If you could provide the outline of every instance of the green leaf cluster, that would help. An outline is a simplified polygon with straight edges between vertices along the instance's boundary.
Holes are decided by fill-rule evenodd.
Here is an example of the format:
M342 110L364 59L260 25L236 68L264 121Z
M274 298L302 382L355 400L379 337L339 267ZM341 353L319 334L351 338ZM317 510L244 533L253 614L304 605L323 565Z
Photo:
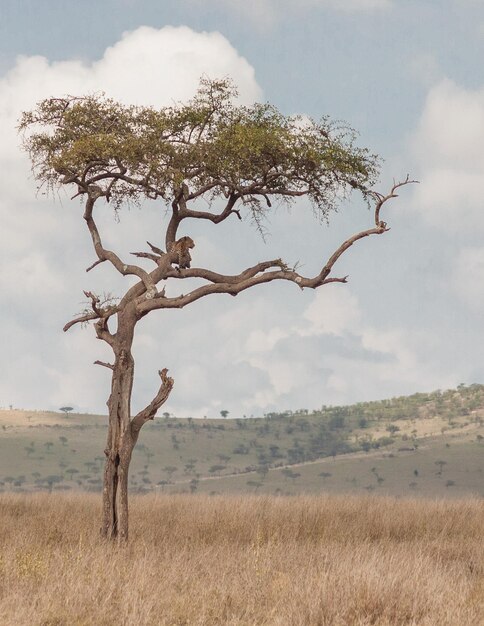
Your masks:
M320 121L282 114L271 104L237 105L232 81L203 79L194 98L187 103L157 109L145 106L127 106L99 94L77 97L51 98L41 101L33 110L23 113L19 124L24 147L29 153L37 181L52 189L63 183L77 183L84 191L89 184L97 184L121 205L126 201L158 197L169 203L183 195L188 200L203 196L210 202L219 197L240 199L255 213L261 213L271 206L270 197L287 201L306 195L323 216L336 207L339 200L353 190L358 190L366 198L377 177L378 159L366 149L356 147L354 130L323 117Z

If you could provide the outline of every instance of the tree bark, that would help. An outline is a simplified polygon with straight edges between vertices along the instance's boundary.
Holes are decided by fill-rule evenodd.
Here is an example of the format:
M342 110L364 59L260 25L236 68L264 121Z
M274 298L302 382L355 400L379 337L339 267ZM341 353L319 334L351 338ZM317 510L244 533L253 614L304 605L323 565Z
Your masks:
M114 365L100 363L112 369L111 393L108 402L109 415L108 434L105 452L106 458L104 472L101 536L106 539L117 539L122 542L128 541L128 488L129 468L133 450L143 425L154 418L158 410L168 397L173 386L173 379L167 376L167 369L160 370L161 386L154 399L141 411L131 418L131 399L134 376L134 362L131 352L135 326L139 318L133 305L118 314L118 329L111 343L115 356Z
M118 329L113 347L115 355L112 377L111 393L108 401L109 417L107 444L105 450L106 461L104 470L101 536L107 539L113 539L117 537L125 541L128 536L128 478L129 466L134 442L131 433L131 398L134 375L134 362L131 351L136 319L120 314L118 318Z

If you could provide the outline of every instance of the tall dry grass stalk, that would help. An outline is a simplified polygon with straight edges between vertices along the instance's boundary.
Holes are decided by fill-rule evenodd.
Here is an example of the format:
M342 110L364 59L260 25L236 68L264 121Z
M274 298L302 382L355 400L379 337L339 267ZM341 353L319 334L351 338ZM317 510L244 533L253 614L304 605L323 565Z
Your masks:
M102 543L97 534L101 500L96 495L4 495L0 495L0 624L5 626L218 625L391 625L476 626L484 623L484 504L483 500L431 501L352 496L278 497L145 496L132 499L131 540L125 548Z

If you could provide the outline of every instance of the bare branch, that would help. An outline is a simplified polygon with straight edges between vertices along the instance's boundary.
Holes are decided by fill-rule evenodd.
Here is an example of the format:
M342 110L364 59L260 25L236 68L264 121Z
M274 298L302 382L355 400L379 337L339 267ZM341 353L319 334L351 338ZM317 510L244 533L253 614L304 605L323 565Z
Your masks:
M115 336L109 331L108 324L109 317L107 316L99 319L94 325L96 333L97 338L104 341L113 347L115 342Z
M162 258L167 254L159 248L147 241L148 245L152 251L152 253L142 252L131 252L130 254L140 258L147 258L153 261L158 264L159 264Z
M146 243L147 243L150 248L154 253L160 255L158 256L162 256L166 253L159 248L147 241Z
M395 193L396 189L405 185L416 183L419 181L410 180L408 174L403 182L394 183L389 193L385 195L373 191L373 198L376 200L374 214L375 228L370 229L357 233L344 242L330 257L319 275L324 279L329 275L334 265L344 252L349 248L357 241L368 236L375 234L381 234L389 230L386 223L380 219L380 213L384 203L393 198L398 197Z
M105 367L109 369L114 370L114 365L109 363L103 362L99 360L95 360L93 364L99 365Z
M187 195L187 200L192 200L204 195L206 193L217 187L223 186L223 181L219 180L215 180L200 188L196 191Z
M324 280L322 284L326 284L336 282L343 283L347 283L348 281L348 276L344 276L344 277L339 278L333 277L335 278L329 278Z
M130 254L139 258L147 258L153 261L158 264L158 261L159 263L161 257L157 255L151 253L143 252L131 252Z
M355 242L366 237L377 234L381 234L389 230L385 225L359 232L348 239L331 255L318 276L313 279L314 285L307 285L316 287L323 284L335 264L345 251L349 249Z
M137 437L140 430L145 423L150 420L153 420L158 410L165 402L170 394L174 384L173 378L167 376L168 370L169 369L165 368L158 372L161 379L161 385L155 397L148 406L137 414L131 421L131 430L133 437Z
M170 268L166 273L166 278L175 278L179 279L190 278L197 278L204 279L210 282L217 283L222 283L235 284L245 279L249 278L274 267L278 267L284 270L290 269L281 259L276 259L269 261L261 262L245 270L237 275L225 275L209 270L203 268L177 269Z
M150 294L156 293L156 288L149 274L142 268L138 266L124 264L118 256L113 252L103 247L100 235L93 217L93 211L94 205L97 199L105 194L97 185L90 185L88 198L86 202L84 217L90 233L94 248L100 263L107 260L123 275L135 275L141 280L147 292Z
M84 295L88 298L91 299L91 306L94 312L96 313L97 317L103 317L103 312L102 308L99 307L100 298L91 292L89 291L83 291Z
M237 193L231 193L225 207L221 213L215 214L210 212L193 210L194 209L183 208L180 212L180 219L189 218L209 220L215 224L218 224L228 218L231 214L236 214L241 220L240 211L233 209L237 201L241 196Z
M70 321L63 328L63 332L67 331L76 324L81 323L86 323L90 321L97 320L96 329L97 336L105 340L111 344L112 335L109 332L107 328L107 323L110 317L119 311L120 307L112 305L103 308L99 297L89 291L83 291L84 295L91 300L92 313L87 311L80 316ZM103 305L112 300L113 299L108 297L104 300Z
M218 282L202 286L185 295L171 298L162 297L147 301L142 301L138 306L138 310L141 317L143 317L152 310L166 308L176 308L180 309L193 302L208 295L219 293L228 294L234 296L243 291L251 287L276 280L286 280L294 282L301 287L317 287L311 283L314 279L302 278L297 272L280 270L278 271L266 272L231 283L223 282Z
M94 313L88 313L72 320L70 322L66 323L64 327L63 326L63 331L66 332L72 327L76 324L81 323L86 323L93 320L99 319L99 315L93 312Z
M375 192L373 196L376 200L375 211L375 227L356 233L340 245L329 258L319 274L311 278L304 277L294 270L290 269L281 259L260 263L235 276L226 276L200 268L195 268L176 271L170 269L166 273L166 277L189 278L202 278L212 282L198 288L187 294L171 298L167 298L161 295L150 301L143 301L138 304L138 311L142 317L152 310L164 308L181 308L207 295L218 293L226 293L234 296L243 291L253 286L270 282L274 280L285 280L296 283L301 289L308 288L315 289L325 284L333 282L346 283L349 277L328 277L337 261L355 242L372 235L379 235L389 230L385 222L380 220L380 212L383 204L391 198L396 197L395 190L401 186L415 182L410 180L408 176L405 180L394 184L389 194L384 196ZM278 266L278 271L265 271Z
M380 218L380 212L382 207L384 203L388 201L389 199L399 197L395 192L398 188L404 186L408 184L417 184L420 182L416 180L410 180L408 173L405 180L397 183L394 182L389 194L385 195L375 192L372 194L376 201L375 208L375 222L376 226L380 226L381 223Z
M87 268L86 269L86 273L90 271L95 267L100 264L104 262L107 259L99 259L96 261L91 265Z

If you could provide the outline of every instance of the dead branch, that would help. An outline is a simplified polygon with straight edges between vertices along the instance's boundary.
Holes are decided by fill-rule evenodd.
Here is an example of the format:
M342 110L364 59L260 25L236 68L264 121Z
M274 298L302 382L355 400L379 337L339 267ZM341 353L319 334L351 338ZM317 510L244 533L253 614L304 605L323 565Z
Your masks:
M108 250L103 247L100 235L97 226L93 217L93 210L96 200L104 194L97 185L89 185L89 192L85 207L84 217L90 233L94 248L100 262L108 260L115 268L118 272L124 276L129 275L135 275L141 280L146 290L151 293L156 290L155 286L149 274L140 266L124 264L118 256L112 251Z
M234 284L263 272L274 267L278 267L282 270L289 270L288 266L280 259L277 259L269 261L261 262L245 270L237 275L225 275L209 270L203 268L177 269L170 268L165 272L166 278L175 278L179 279L192 278L198 278L206 280L213 283L223 283Z
M392 198L395 198L399 196L395 192L398 188L404 186L408 184L417 184L420 182L416 180L410 180L408 173L405 180L397 183L394 181L393 185L389 193L386 195L381 194L377 192L373 192L373 196L376 201L375 208L375 222L376 226L380 226L381 223L386 224L380 220L380 212L383 204Z
M96 364L105 367L109 369L114 370L114 365L109 363L100 361L101 360L97 360L92 364Z
M107 259L99 259L97 260L87 268L86 269L86 273L90 271L95 267L100 264L104 262Z
M161 385L155 397L148 406L137 414L131 421L131 430L133 437L137 437L140 430L145 423L150 420L153 420L158 410L166 401L169 396L174 384L173 378L167 376L168 370L169 369L165 368L158 372L161 379Z
M189 218L209 220L215 224L218 224L226 219L231 215L235 213L241 220L240 211L233 209L237 201L241 196L235 193L231 193L228 199L228 201L222 212L217 214L205 211L201 211L189 209L185 205L180 212L180 219Z
M348 276L343 276L345 277L337 278L336 277L325 279L322 284L326 284L334 282L345 283L349 282L348 281Z
M99 317L96 313L88 313L84 315L83 315L72 320L65 324L64 328L63 326L63 331L66 332L73 326L76 324L81 323L86 323L100 318Z
M86 323L90 321L98 320L98 322L103 322L100 327L96 331L99 337L101 333L107 332L107 322L109 318L120 310L119 306L110 305L104 308L100 304L100 298L91 292L89 291L83 291L84 295L91 300L91 304L92 312L86 312L70 321L63 327L63 332L67 331L76 324Z
M296 283L301 289L308 288L314 289L331 282L346 283L349 277L329 277L336 262L355 242L372 235L379 235L389 230L385 222L380 220L380 211L386 201L397 196L395 192L397 188L417 181L410 180L408 175L404 181L393 184L389 194L385 195L374 192L373 196L376 200L374 216L376 227L358 232L341 244L331 255L319 274L311 278L305 277L290 268L280 259L260 263L246 270L235 276L226 276L200 268L186 269L175 272L170 270L166 271L166 277L181 278L203 278L213 284L204 285L186 294L171 298L159 297L152 300L138 303L138 311L142 317L152 310L164 308L181 308L205 296L217 293L229 294L233 296L251 287L277 280L285 280ZM275 267L279 267L279 271L266 271Z
M409 184L417 183L419 181L410 180L408 174L403 182L394 183L389 193L385 195L373 191L373 197L376 201L375 205L374 214L375 228L370 229L357 233L344 242L329 258L322 270L318 278L326 279L335 264L342 254L357 241L373 234L381 234L389 230L386 223L380 219L380 212L385 202L393 198L398 197L394 190L400 187Z
M104 313L103 309L98 306L100 301L100 298L91 292L89 291L83 291L84 295L91 300L91 306L93 310L97 315L97 317L103 317Z
M153 261L158 264L159 261L161 257L157 255L151 253L143 252L131 252L130 254L139 258L147 258Z
M148 242L146 242L152 251L153 252L158 255L161 256L162 256L166 253L164 251L147 241Z

